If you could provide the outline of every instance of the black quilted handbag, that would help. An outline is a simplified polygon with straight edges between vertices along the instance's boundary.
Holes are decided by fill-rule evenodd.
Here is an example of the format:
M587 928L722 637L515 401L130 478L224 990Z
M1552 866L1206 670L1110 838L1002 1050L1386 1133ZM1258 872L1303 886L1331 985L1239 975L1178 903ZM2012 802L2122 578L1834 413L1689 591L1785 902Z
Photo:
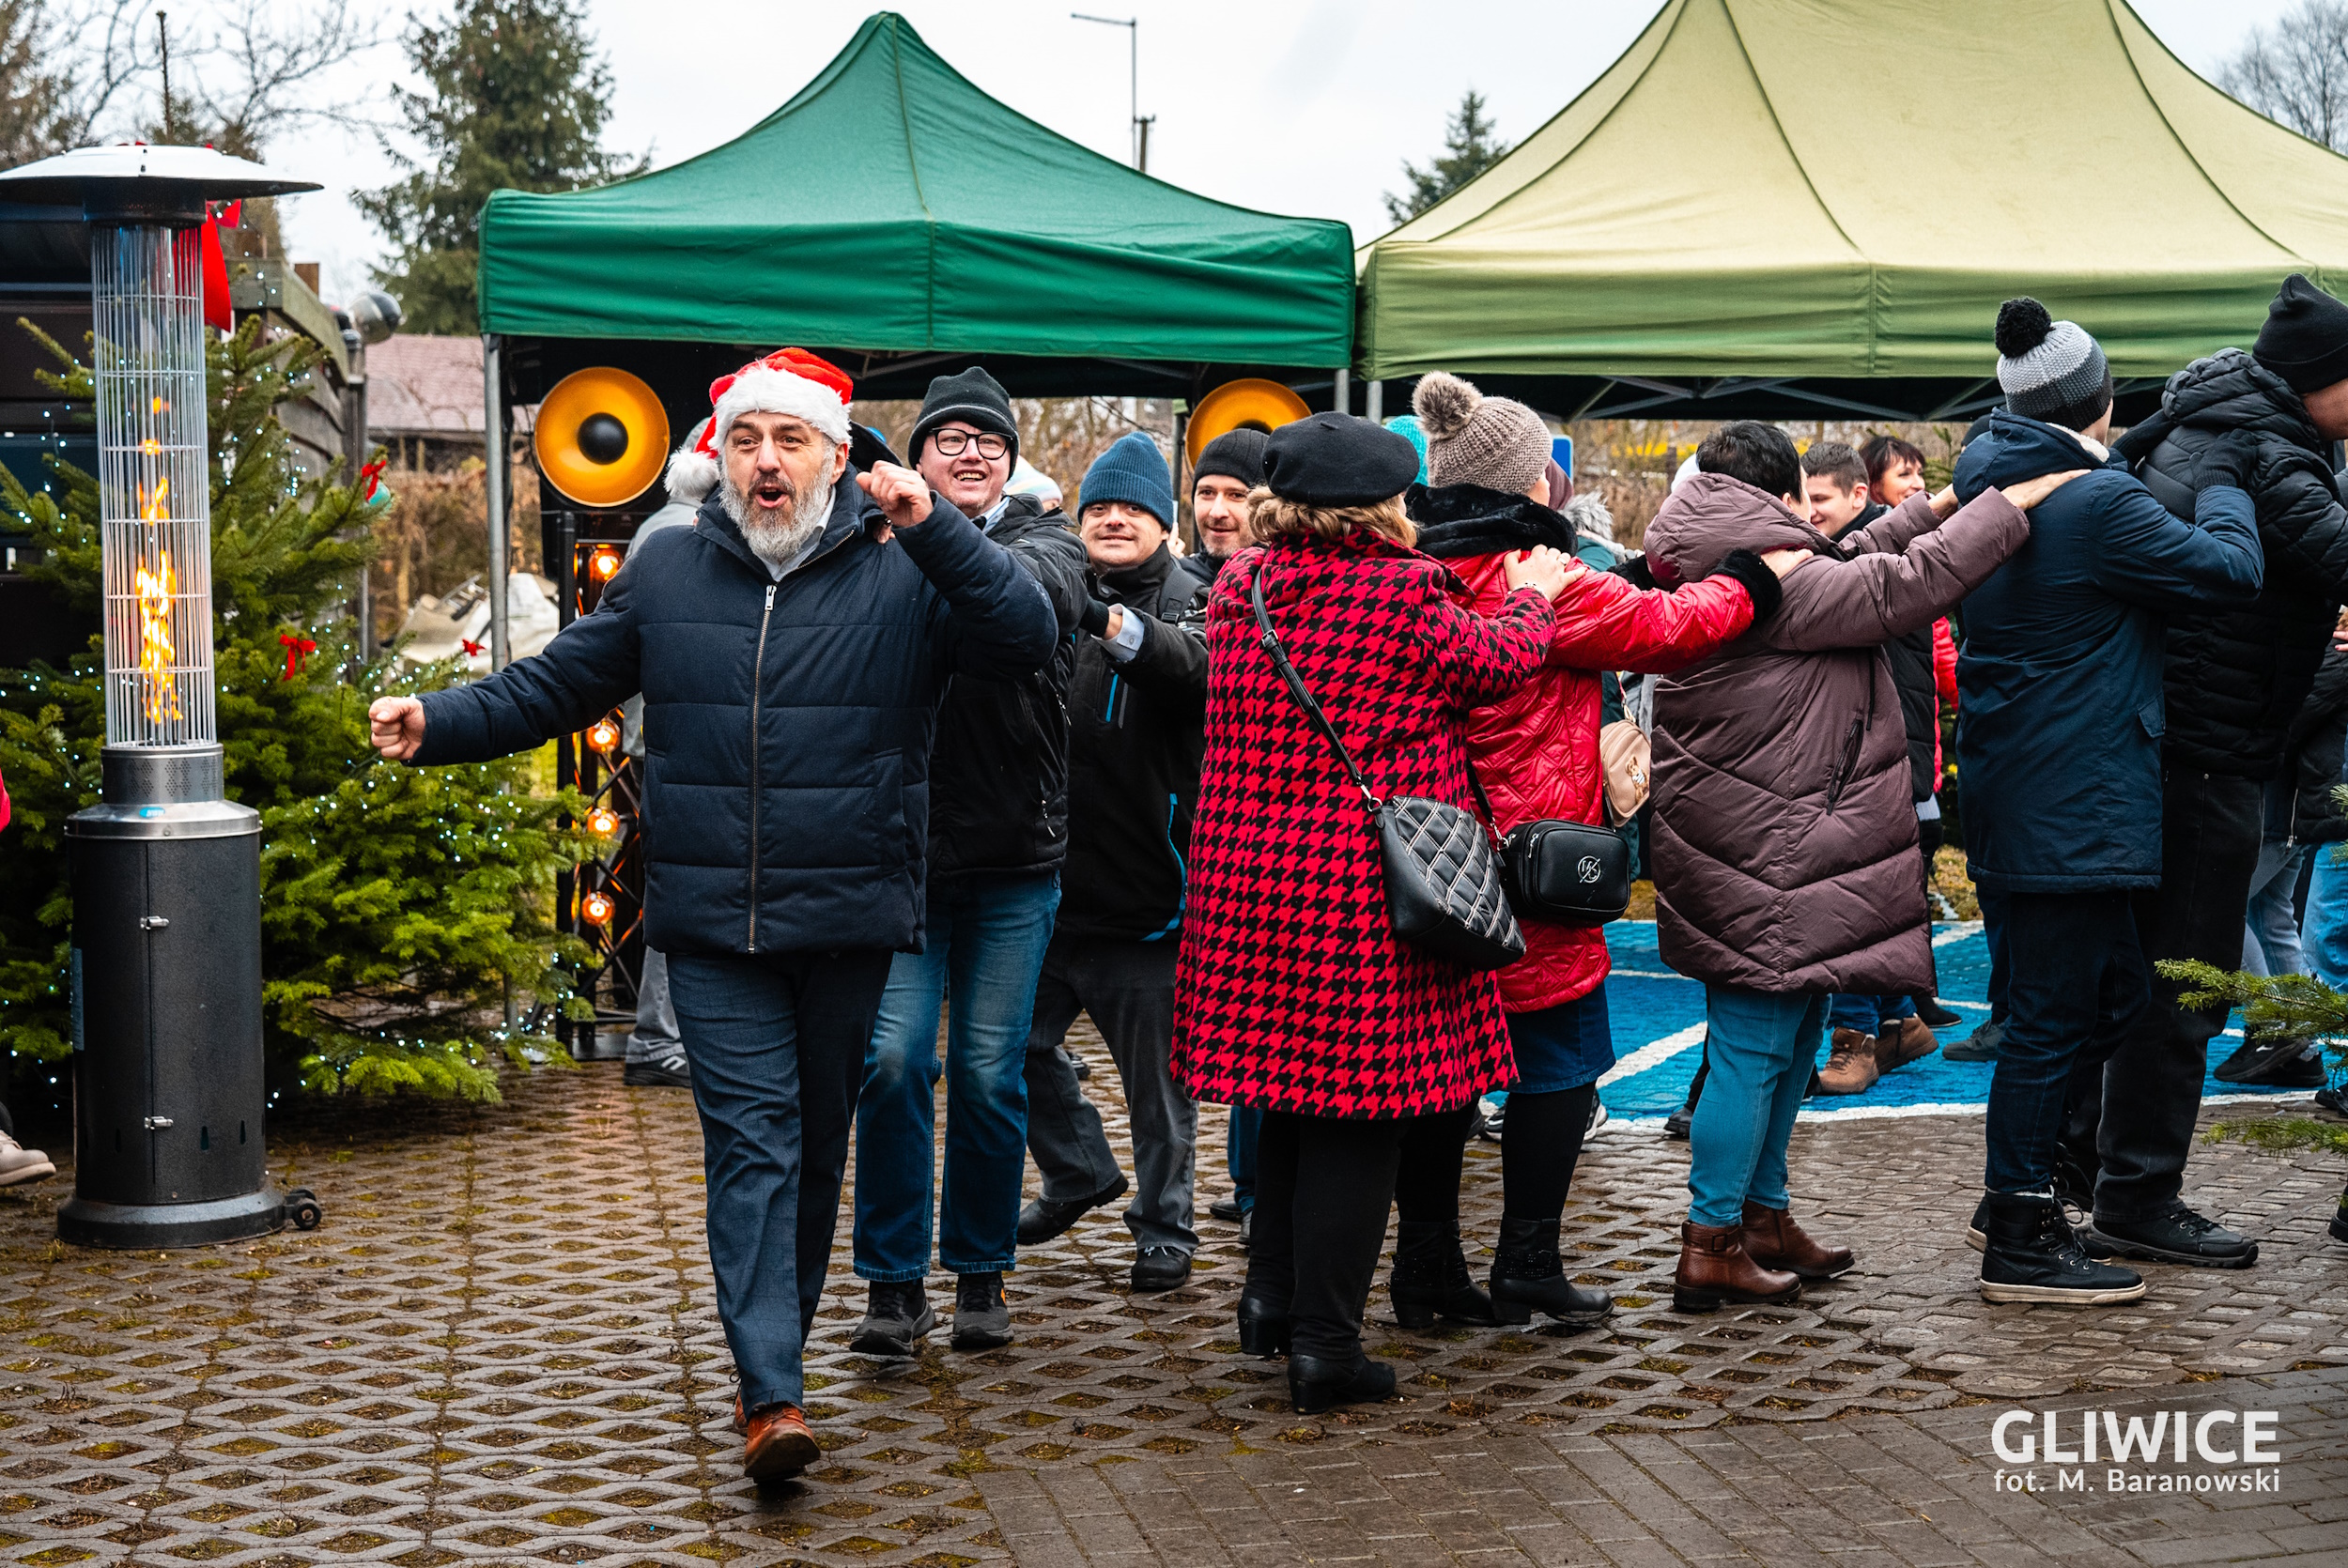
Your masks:
M1484 824L1460 807L1425 797L1397 794L1381 801L1286 654L1270 622L1259 576L1250 583L1250 596L1262 644L1294 700L1336 752L1378 826L1389 924L1398 937L1429 952L1478 971L1501 968L1523 956L1525 942L1506 893L1500 865Z

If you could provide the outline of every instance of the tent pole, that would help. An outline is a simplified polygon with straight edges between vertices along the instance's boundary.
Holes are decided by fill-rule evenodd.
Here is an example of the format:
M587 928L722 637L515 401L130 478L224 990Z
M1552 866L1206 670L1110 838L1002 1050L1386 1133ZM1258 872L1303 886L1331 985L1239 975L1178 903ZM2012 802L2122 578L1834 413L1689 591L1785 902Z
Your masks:
M507 496L507 449L502 374L502 345L497 333L484 333L485 407L485 481L487 518L487 552L490 603L490 664L492 670L504 669L510 657L509 623Z
M1373 423L1383 423L1383 379L1373 379L1366 382L1366 417Z
M1333 394L1333 410L1342 413L1351 413L1350 370L1342 367L1336 370L1334 377Z

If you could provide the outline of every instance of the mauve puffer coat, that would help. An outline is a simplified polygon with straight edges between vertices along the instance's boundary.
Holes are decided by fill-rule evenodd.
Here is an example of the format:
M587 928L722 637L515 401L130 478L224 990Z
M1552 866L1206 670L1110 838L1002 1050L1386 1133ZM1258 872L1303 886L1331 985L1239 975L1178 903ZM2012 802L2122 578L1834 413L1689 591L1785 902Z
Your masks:
M1993 489L1939 524L1923 494L1835 544L1760 490L1724 475L1698 474L1664 503L1645 536L1658 581L1702 576L1730 549L1809 548L1815 556L1784 578L1780 613L1717 654L1660 681L1656 701L1653 850L1661 957L1676 971L1704 981L1768 992L1908 993L1931 983L1930 920L1915 865L1917 830L1905 727L1883 641L1931 623L1993 573L2028 537L2026 515Z

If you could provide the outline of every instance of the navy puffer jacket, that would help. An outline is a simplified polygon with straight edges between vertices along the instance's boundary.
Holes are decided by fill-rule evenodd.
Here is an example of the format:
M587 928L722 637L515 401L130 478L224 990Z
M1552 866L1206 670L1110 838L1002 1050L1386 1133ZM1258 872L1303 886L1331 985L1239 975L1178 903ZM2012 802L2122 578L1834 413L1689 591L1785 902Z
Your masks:
M662 952L748 953L919 948L923 930L930 758L936 705L954 672L1001 679L1043 668L1058 637L1054 611L1034 578L941 498L924 523L878 544L872 530L883 520L848 469L840 481L829 523L809 557L777 583L713 494L690 528L661 530L632 550L594 612L566 626L541 653L487 679L425 697L426 725L417 764L484 761L586 727L636 690L643 692L648 806L646 940Z
M2259 589L2262 561L2248 495L2228 485L2201 489L2193 524L2177 519L2127 470L2124 457L2098 458L2074 433L2000 409L1960 456L1954 484L1961 500L2047 473L2091 468L2031 510L2030 541L1964 601L1957 749L1970 875L1987 887L2020 893L2092 892L2157 885L2161 873L2163 616L2180 611L2249 603Z
M2281 378L2241 349L2230 348L2194 362L2170 378L2160 411L2119 443L2138 462L2137 476L2173 515L2193 515L2195 462L2226 431L2248 431L2257 438L2258 456L2249 482L2266 567L2261 594L2248 606L2200 608L2170 619L2167 634L2168 747L2195 770L2263 780L2276 776L2290 728L2310 690L2342 598L2348 598L2348 515L2329 466L2330 442L2314 428L2302 400Z

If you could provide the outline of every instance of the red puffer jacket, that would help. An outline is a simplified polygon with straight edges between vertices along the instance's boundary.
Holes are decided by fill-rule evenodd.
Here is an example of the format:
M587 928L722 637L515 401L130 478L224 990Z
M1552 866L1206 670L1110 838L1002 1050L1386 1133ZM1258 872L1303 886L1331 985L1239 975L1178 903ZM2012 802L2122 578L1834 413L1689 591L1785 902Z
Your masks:
M1622 576L1584 570L1554 604L1555 628L1542 669L1532 681L1496 704L1473 710L1468 736L1472 759L1503 832L1537 819L1601 822L1603 783L1598 746L1605 669L1666 674L1741 637L1754 620L1753 598L1742 582L1723 573L1671 592L1640 589ZM1508 552L1539 545L1571 550L1572 530L1556 513L1525 499L1466 484L1412 493L1421 552L1444 560L1469 587L1477 612L1493 614L1508 592L1503 565ZM1611 968L1602 930L1525 921L1526 955L1499 974L1505 1010L1522 1013L1555 1007L1585 995L1602 981Z

